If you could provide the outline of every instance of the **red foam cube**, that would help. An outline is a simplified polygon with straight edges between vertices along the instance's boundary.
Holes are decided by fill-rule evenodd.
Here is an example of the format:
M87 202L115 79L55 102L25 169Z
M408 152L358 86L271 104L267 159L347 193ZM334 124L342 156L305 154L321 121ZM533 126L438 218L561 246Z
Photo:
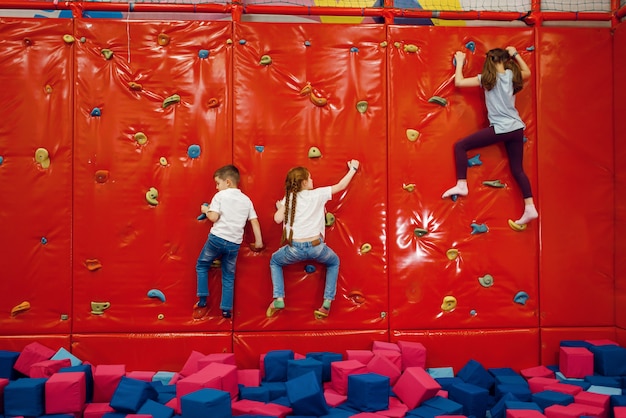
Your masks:
M574 396L575 403L577 403L594 406L601 408L603 411L600 418L606 418L609 416L610 404L610 395L603 394L584 391L582 391Z
M349 375L354 374L367 373L367 367L357 360L345 360L343 361L336 361L331 363L331 378L332 388L338 393L342 395L347 395L348 377Z
M559 383L559 382L556 378L536 377L532 377L527 382L529 386L531 393L535 393L544 391L546 386L547 386Z
M115 410L111 407L110 407L109 403L88 403L83 412L83 418L102 418L105 414L115 412Z
M506 409L506 418L545 418L547 417L538 410L510 409Z
M195 373L199 370L198 365L199 360L205 357L205 354L194 350L191 353L179 373L182 378L189 376Z
M441 386L421 367L407 367L393 387L394 392L402 402L406 404L410 409L414 409L424 401L433 397L441 390Z
M346 350L346 360L356 360L360 362L366 366L373 357L374 357L374 353L370 350Z
M45 397L45 408L46 414L55 414L78 413L82 411L86 400L86 380L85 373L81 372L67 372L63 373L56 373L47 379L44 387Z
M594 369L594 358L593 353L584 347L560 347L559 356L559 369L564 376L568 378L583 378L589 375L593 375Z
M568 394L574 396L582 391L582 389L580 386L576 385L560 383L556 383L554 384L546 385L544 390L552 391L557 392Z
M33 342L25 346L18 357L13 367L14 369L23 374L30 377L30 369L33 364L51 359L56 353L55 351L37 342Z
M59 371L60 369L71 366L71 360L66 358L67 359L55 360L47 360L32 364L30 368L29 376L32 378L48 378Z
M389 377L390 381L390 385L394 385L397 381L401 374L401 369L395 363L390 360L386 356L382 355L377 351L374 356L366 366L369 372L376 373L380 375Z
M126 373L126 366L122 364L116 365L97 365L93 373L94 387L93 402L99 403L104 402L109 403L118 385L122 378Z
M426 368L426 349L424 345L420 343L416 342L399 341L398 344L401 350L403 368L410 367L419 367Z
M553 371L545 366L541 365L542 366L536 366L520 370L521 375L528 380L535 377L551 378L555 378L555 375Z
M260 369L237 369L237 375L238 383L244 386L249 387L256 387L260 386L261 380L261 374Z

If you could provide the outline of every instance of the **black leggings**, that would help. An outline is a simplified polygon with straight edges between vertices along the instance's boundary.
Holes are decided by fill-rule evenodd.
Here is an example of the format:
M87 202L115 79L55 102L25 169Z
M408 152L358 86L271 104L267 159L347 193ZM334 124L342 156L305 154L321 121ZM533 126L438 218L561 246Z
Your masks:
M461 140L455 143L454 148L455 162L457 179L467 179L467 170L468 166L467 151L501 142L504 142L509 162L510 169L513 176L520 188L524 199L532 197L532 192L529 180L523 169L523 129L519 129L508 133L496 134L493 127L488 127L468 136Z

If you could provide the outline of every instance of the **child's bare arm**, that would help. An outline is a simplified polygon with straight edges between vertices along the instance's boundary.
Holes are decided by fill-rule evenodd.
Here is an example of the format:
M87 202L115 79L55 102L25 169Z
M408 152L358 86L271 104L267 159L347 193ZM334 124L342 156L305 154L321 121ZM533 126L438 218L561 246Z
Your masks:
M253 219L250 220L250 221L255 239L255 243L254 244L255 248L259 249L263 248L263 243L261 231L260 224L257 218Z
M332 194L342 191L346 189L359 168L360 162L353 159L347 163L348 167L348 171L340 181L336 184L332 186L331 191Z

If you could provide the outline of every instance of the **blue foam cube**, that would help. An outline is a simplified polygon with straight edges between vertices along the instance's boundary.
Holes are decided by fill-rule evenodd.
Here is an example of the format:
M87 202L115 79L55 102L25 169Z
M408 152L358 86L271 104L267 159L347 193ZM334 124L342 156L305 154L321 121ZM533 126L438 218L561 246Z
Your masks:
M477 417L481 417L485 416L489 400L489 391L482 387L468 383L459 383L450 387L448 398L463 405L463 415L468 416L473 415Z
M512 393L506 393L490 408L491 418L504 418L506 415L506 401L519 401Z
M528 402L509 400L510 401L505 401L505 405L506 409L515 410L535 410L541 412L543 415L543 410L539 405L534 402Z
M89 365L82 364L80 365L67 367L59 369L59 373L70 372L82 372L85 374L86 396L86 402L89 403L93 401L94 384L92 367Z
M170 418L174 415L175 411L171 408L155 401L150 399L149 399L138 409L138 414L143 414L150 415L154 418Z
M512 393L520 401L527 402L531 402L531 392L529 386L526 384L502 384L496 385L495 394L498 399L502 397L504 393Z
M152 385L148 382L143 381L123 376L118 384L117 388L113 394L109 405L118 412L122 412L135 414L139 409L148 399L155 400L158 398L158 394Z
M321 362L322 362L322 381L327 382L331 380L331 363L337 361L343 361L343 357L342 354L333 352L311 352L306 354L306 358L312 358Z
M35 417L45 414L45 388L46 378L23 378L11 381L4 387L4 412L5 416L28 416Z
M154 382L159 381L163 383L164 385L168 385L171 381L175 375L175 373L174 372L162 371L157 371L153 377L152 376L152 381Z
M496 385L501 384L512 385L523 385L528 386L528 384L526 380L522 375L517 374L515 375L499 375L495 376L495 383Z
M441 415L441 410L433 407L424 405L421 405L411 410L407 411L407 416L411 416L423 418L434 418Z
M274 350L267 353L264 358L265 381L270 382L285 382L287 379L287 369L288 361L294 359L294 352L291 350Z
M232 418L232 413L230 393L216 389L204 388L180 397L181 410L183 418L204 418L208 417L215 418Z
M438 396L425 400L421 405L430 407L435 408L441 411L440 415L462 415L463 405L444 397Z
M559 347L578 347L589 348L593 345L591 343L581 340L561 340L559 345L561 346Z
M319 416L327 414L329 410L321 387L318 382L318 378L314 372L312 371L286 382L287 395L290 402L293 414L300 415L306 415Z
M17 377L17 373L14 368L13 368L20 354L20 352L9 351L5 350L0 350L0 378L3 378L11 380L15 380Z
M462 379L465 383L469 383L489 390L493 387L495 380L493 376L478 362L474 360L469 360L457 374L458 377Z
M268 387L261 386L259 387L250 387L240 386L239 391L240 399L244 399L258 401L266 403L270 402L271 398L270 397L270 391Z
M347 405L362 412L373 412L388 409L389 405L390 381L389 377L374 373L365 373L363 374L353 374L348 376L347 399Z
M606 345L602 346L592 346L588 348L594 354L594 372L601 375L608 376L626 375L626 348L614 345Z
M288 380L298 377L311 371L314 372L320 384L322 383L323 366L322 362L310 357L310 358L301 359L297 360L288 360Z
M270 401L272 401L276 399L287 395L286 387L284 382L262 382L260 387L265 388L269 391Z
M622 387L622 382L620 377L612 376L605 376L592 375L588 376L585 376L584 380L592 385L598 386L602 386L620 388Z
M73 366L77 366L82 364L82 360L79 359L67 350L65 348L61 347L51 358L51 360L58 360L69 359L70 361L70 365Z
M435 379L442 378L453 378L454 376L454 372L452 367L438 367L436 368L430 368L426 369L427 373L433 378Z
M449 389L452 385L460 383L464 383L463 380L458 377L442 377L438 378L435 378L436 382L441 386L443 390L449 391Z
M176 385L165 385L160 381L154 381L154 380L150 383L157 393L157 397L156 401L161 404L166 404L172 399L176 397Z
M518 376L519 374L513 369L509 367L502 367L500 368L489 368L488 371L495 379L499 376Z
M543 410L548 407L556 404L565 406L570 404L574 402L574 397L568 394L559 392L546 390L532 394L532 401L536 403Z

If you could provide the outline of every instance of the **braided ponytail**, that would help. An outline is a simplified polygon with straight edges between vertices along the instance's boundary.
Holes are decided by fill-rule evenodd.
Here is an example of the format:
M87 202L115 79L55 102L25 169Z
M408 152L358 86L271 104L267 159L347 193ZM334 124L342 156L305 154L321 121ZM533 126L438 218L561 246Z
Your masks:
M287 175L285 182L285 186L284 225L281 241L281 245L285 242L291 245L293 238L293 226L295 218L297 199L297 193L301 191L303 183L309 178L309 173L307 169L303 167L297 167L290 170ZM289 225L289 233L287 236L287 229L286 225Z

